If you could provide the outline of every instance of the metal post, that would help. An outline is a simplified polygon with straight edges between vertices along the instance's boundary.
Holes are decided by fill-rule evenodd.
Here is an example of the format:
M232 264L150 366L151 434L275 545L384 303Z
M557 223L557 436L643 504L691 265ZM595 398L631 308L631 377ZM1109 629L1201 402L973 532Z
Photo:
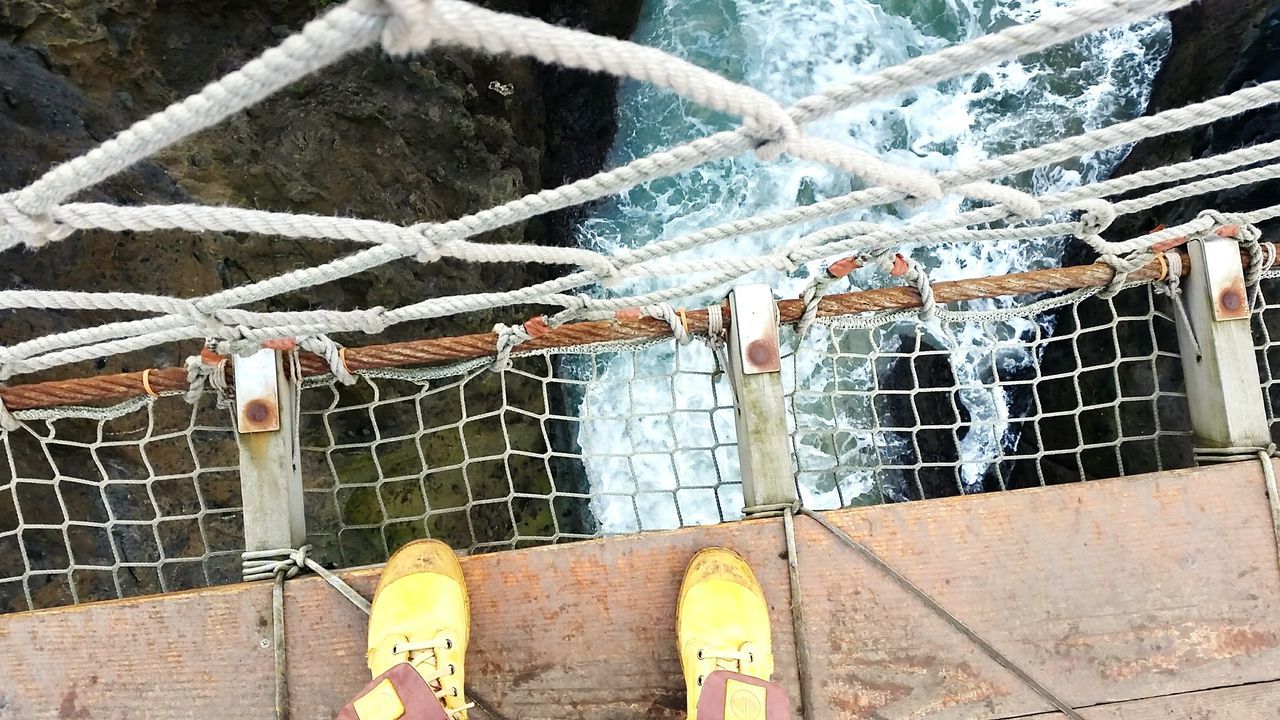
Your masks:
M1193 430L1199 447L1214 448L1237 447L1265 447L1271 442L1250 324L1250 313L1237 241L1229 238L1214 237L1189 243L1191 270L1184 284L1183 294L1192 337L1181 322L1178 327L1180 349Z
M264 349L247 357L235 357L236 411L246 551L297 548L306 541L301 471L296 461L297 426L295 393L296 385L286 372L281 351Z
M737 439L743 483L744 504L748 507L792 503L798 498L791 463L790 440L786 422L779 350L778 315L771 288L762 284L738 285L729 295L731 326L729 342L729 371L735 394Z

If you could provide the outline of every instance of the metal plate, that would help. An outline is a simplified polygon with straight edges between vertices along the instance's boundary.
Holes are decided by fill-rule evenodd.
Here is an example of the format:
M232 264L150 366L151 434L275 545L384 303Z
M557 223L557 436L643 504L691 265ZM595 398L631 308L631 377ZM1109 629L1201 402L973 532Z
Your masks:
M736 286L729 297L731 317L731 331L735 337L743 374L747 375L780 372L780 362L777 309L771 288L763 283Z
M1203 266L1212 302L1215 321L1248 319L1250 315L1238 242L1234 239L1214 237L1209 237L1202 241L1205 260Z
M279 352L271 349L263 349L247 357L236 356L233 361L235 373L235 394L239 433L256 433L280 430L279 401Z

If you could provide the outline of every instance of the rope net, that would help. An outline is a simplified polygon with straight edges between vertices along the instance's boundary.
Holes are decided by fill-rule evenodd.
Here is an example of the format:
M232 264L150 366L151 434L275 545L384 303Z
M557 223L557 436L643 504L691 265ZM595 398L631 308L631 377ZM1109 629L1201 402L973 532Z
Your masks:
M122 292L0 291L0 309L58 313L107 311L123 319L27 339L0 349L0 381L181 342L205 341L209 355L193 357L186 368L93 379L88 395L38 383L0 388L0 446L0 604L10 611L228 581L243 542L234 433L216 401L225 389L225 358L282 342L306 350L299 439L313 557L340 567L378 561L408 538L428 535L477 551L734 519L743 507L734 437L732 392L708 348L685 341L708 330L711 315L679 312L671 304L705 305L743 277L782 279L803 290L781 313L797 327L783 363L799 491L811 508L917 499L1104 477L1191 464L1191 447L1175 349L1160 345L1175 334L1167 300L1141 281L1176 280L1177 244L1212 236L1234 237L1242 247L1250 287L1268 266L1257 225L1280 216L1280 204L1231 214L1210 210L1170 228L1130 237L1107 237L1116 218L1280 177L1280 141L1038 195L998 182L1261 108L1280 100L1280 81L934 172L893 164L870 150L806 132L811 123L859 103L882 99L1189 4L1190 0L1082 0L1023 23L824 89L789 105L658 50L485 10L458 0L349 0L230 74L0 198L0 248L39 249L81 230L226 232L370 246L349 256L195 299ZM446 44L608 73L662 87L739 122L727 130L447 222L410 224L194 204L127 206L73 201L78 193L359 49L378 44L395 56ZM722 159L749 153L821 163L849 177L853 192L695 230L618 252L482 242L483 234L559 209L588 203ZM416 299L400 307L264 310L264 303L394 262L435 263L444 257L475 263L533 263L570 269L548 281L511 291ZM1038 257L1058 256L1070 241L1097 254L1102 281L1049 284L1009 275L1004 292L972 292L980 283L932 283L939 245L1031 243ZM442 369L426 358L380 364L331 338L448 316L532 304L549 314L456 340L470 360ZM615 319L613 339L546 349L539 339ZM717 251L717 243L752 233L787 230L755 257ZM828 292L848 277L882 290L875 304L842 304ZM1041 297L1024 305L992 300L956 308L948 303L1003 295ZM66 407L80 397L126 399L110 409ZM862 209L888 205L893 216L871 223ZM634 344L620 344L616 332L629 327ZM657 340L663 327L679 341Z
M484 363L370 372L347 386L326 375L304 382L299 433L310 556L328 566L349 567L384 561L392 550L415 537L435 537L462 551L480 552L740 519L743 505L731 387L707 345L668 340L607 343L521 355L499 373ZM798 491L808 507L820 509L943 497L1103 478L1192 465L1192 447L1176 349L1159 344L1175 334L1168 300L1143 283L1110 298L1069 296L1047 311L1043 302L992 309L945 308L938 323L892 313L834 316L803 339L784 331L783 377ZM0 609L14 611L237 581L243 540L237 447L228 413L208 391L192 405L176 394L137 398L107 409L65 408L18 411L23 426L2 436L5 459L0 474Z

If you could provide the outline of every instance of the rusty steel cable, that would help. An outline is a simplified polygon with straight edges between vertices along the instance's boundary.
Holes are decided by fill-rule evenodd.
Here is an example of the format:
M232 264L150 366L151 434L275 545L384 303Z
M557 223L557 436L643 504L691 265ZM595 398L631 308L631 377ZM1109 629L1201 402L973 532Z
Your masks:
M0 387L0 398L9 411L121 401L148 394L147 385L156 395L188 390L187 371L183 368L160 368L152 370ZM941 303L1074 290L1107 285L1115 273L1112 267L1103 263L1033 271L973 279L934 282L935 301ZM498 336L493 332L346 348L344 358L350 372L380 369L431 366L494 356ZM672 335L671 327L662 319L639 317L572 323L556 327L518 346L517 353L604 343L652 340ZM818 306L818 317L833 317L922 307L920 295L914 287L899 286L825 296ZM1165 270L1162 262L1154 259L1128 275L1130 282L1158 281ZM796 298L778 301L780 323L795 324L804 312L804 303ZM329 365L318 356L302 352L300 362L304 378L330 373ZM684 312L686 331L694 335L707 332L707 310L701 309ZM731 322L727 305L723 306L726 322ZM1190 263L1184 258L1182 265L1184 275ZM228 366L228 382L234 381Z

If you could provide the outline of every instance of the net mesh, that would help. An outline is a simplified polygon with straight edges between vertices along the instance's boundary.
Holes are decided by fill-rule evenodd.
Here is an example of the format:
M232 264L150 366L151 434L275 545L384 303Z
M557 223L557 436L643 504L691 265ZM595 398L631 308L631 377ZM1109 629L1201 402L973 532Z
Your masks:
M629 347L595 346L517 357L504 373L478 363L446 369L393 371L363 376L351 387L320 378L304 385L299 432L308 530L314 557L334 567L377 563L409 539L435 536L461 551L476 552L716 522L740 518L743 501L735 436L733 389L706 345L665 342ZM784 330L783 377L799 492L809 508L824 509L1071 482L1191 465L1193 452L1169 300L1140 285L1107 300L1094 296L1052 307L1001 308L994 301L925 324L910 316L840 319L799 341ZM2 434L5 462L0 473L0 609L13 611L235 581L243 538L235 439L227 414L206 397L192 407L178 397L139 400L108 410L63 408L27 415L22 429ZM1268 339L1259 351L1275 357Z

